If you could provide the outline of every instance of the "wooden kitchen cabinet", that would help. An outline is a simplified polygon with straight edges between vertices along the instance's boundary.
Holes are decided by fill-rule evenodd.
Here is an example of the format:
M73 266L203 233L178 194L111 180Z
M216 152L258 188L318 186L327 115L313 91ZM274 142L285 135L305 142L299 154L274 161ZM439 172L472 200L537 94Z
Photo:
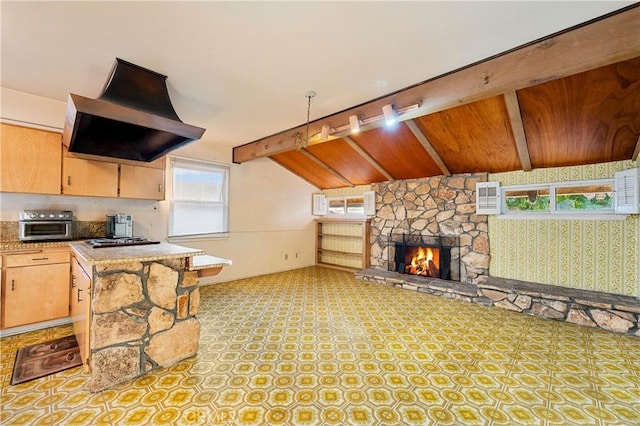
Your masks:
M122 164L120 167L120 191L119 196L123 198L148 199L155 200L164 200L164 169L153 168Z
M60 184L62 149L61 134L37 129L29 128L2 123L1 127L0 150L0 192L11 192L49 194L60 194Z
M75 256L71 264L71 271L70 308L70 313L73 323L74 332L80 351L80 353L83 364L88 365L87 361L89 353L89 335L90 307L89 303L91 287L90 268L87 264L84 268Z
M69 316L69 299L70 255L67 247L60 249L38 249L22 252L3 254L2 295L2 328L7 328L62 318Z
M163 200L165 196L164 183L165 157L148 163L83 154L72 153L65 147L63 151L62 193L66 195L77 195L119 198L128 198L158 200Z
M0 154L0 192L76 195L81 196L165 200L165 157L161 158L149 163L69 152L67 147L62 144L62 135L58 133L1 123Z
M63 162L62 191L63 195L78 195L89 196L112 197L114 198L118 196L118 163L105 162L75 158L65 157Z

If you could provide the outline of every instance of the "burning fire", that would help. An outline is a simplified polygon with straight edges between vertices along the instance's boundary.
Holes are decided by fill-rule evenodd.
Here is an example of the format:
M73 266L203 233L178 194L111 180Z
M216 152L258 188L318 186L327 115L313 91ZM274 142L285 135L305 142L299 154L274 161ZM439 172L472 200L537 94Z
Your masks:
M435 277L439 277L439 270L438 266L434 260L434 254L432 249L427 247L428 248L419 247L416 254L412 257L411 264L406 266L406 272L410 274L428 276Z

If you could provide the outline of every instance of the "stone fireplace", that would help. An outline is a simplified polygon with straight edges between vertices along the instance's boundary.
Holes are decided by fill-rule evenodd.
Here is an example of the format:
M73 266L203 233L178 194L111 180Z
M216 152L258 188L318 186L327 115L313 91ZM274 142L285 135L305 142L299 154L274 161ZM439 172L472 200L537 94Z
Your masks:
M440 237L402 234L399 236L392 233L391 237L392 241L388 245L389 251L389 270L406 274L450 280L454 277L460 277L460 268L459 257L452 261L451 254L452 249L457 247L457 237Z
M429 178L377 183L371 186L376 193L376 215L371 221L371 267L356 274L356 278L451 299L475 303L521 313L595 328L640 337L640 299L636 296L627 296L489 276L489 253L488 216L475 214L475 183L486 181L487 174L465 174L447 177L441 176ZM427 249L435 248L440 252L429 255ZM415 265L417 273L405 273ZM445 272L447 256L451 267ZM422 260L413 260L416 255Z
M376 193L376 216L371 222L371 267L398 271L398 263L407 264L407 260L398 258L406 256L406 250L400 255L396 245L404 240L409 242L409 247L413 248L419 240L426 249L441 245L447 248L439 252L439 264L445 263L444 268L439 268L439 275L448 267L448 279L465 283L475 283L478 277L488 275L489 259L489 246L487 216L475 214L475 183L486 181L487 174L463 174L448 177L442 176L428 178L376 183L371 186ZM429 263L425 259L427 270Z

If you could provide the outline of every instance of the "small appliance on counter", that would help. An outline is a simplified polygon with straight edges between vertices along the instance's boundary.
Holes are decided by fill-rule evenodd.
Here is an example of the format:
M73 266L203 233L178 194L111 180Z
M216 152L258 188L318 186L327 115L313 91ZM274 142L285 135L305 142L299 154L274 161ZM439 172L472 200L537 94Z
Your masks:
M112 214L106 215L107 219L106 226L106 237L111 239L116 238L133 238L133 222L131 214L121 213L116 214Z
M87 244L94 248L118 247L140 245L159 244L161 241L152 240L142 237L133 237L133 224L132 215L125 213L118 213L116 214L110 214L106 215L107 219L106 226L106 237L86 240Z
M18 236L20 241L39 241L72 240L72 225L73 211L49 210L24 210L20 212L19 229L19 234Z

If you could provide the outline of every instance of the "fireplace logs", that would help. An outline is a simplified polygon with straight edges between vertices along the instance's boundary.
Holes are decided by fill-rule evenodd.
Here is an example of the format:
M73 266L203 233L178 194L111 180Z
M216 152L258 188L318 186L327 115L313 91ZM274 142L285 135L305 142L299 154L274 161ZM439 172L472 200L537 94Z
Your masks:
M439 257L439 248L423 247L405 247L405 259L410 259L409 264L405 266L404 272L410 274L427 276L440 278Z

